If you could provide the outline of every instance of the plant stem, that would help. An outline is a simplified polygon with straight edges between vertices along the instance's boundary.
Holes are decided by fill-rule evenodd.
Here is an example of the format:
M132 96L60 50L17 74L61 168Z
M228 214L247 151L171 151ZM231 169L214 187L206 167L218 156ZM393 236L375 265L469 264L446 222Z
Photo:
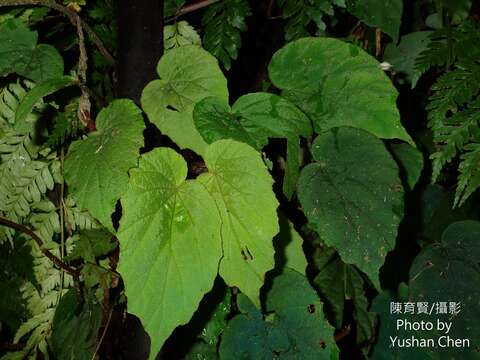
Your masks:
M200 1L183 7L176 12L172 17L168 18L165 22L169 22L175 20L181 16L209 6L219 1L220 0L202 0Z
M55 264L59 268L63 270L69 274L75 279L79 279L79 272L75 269L66 264L60 259L44 247L44 243L42 239L33 231L29 228L21 224L16 223L12 221L2 217L0 217L0 224L19 231L30 236L37 244L41 252Z
M102 41L90 26L84 21L80 17L77 13L64 6L61 5L52 0L1 0L0 7L17 6L42 6L50 8L58 11L69 18L70 22L75 26L77 26L77 22L79 22L91 40L96 46L100 52L109 63L111 65L115 64L115 61L113 57L105 47Z

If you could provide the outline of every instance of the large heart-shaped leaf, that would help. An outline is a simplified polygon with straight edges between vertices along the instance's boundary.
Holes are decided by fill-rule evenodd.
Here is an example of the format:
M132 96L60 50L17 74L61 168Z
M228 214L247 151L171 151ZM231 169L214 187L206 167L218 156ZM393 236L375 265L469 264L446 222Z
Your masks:
M338 350L333 339L333 329L324 317L322 304L304 276L290 269L285 269L282 275L275 279L271 290L267 296L267 311L275 313L270 315L271 321L264 321L260 312L243 297L238 298L241 313L230 321L222 337L220 348L220 356L224 359L338 359Z
M447 334L438 327L431 331L424 331L420 334L424 337L433 338L439 346L448 344L444 335L448 335L451 339L466 339L471 340L469 346L453 347L443 347L441 353L435 348L425 349L431 358L459 360L478 359L478 353L480 334L478 323L480 316L480 291L478 287L480 280L480 222L469 220L452 223L444 232L441 242L430 245L424 248L417 257L411 267L409 287L410 291L410 302L427 302L432 309L432 314L416 314L411 321L436 321L448 322L452 323L450 332Z
M83 209L86 209L106 227L113 231L111 216L115 209L115 203L125 191L128 183L128 170L137 165L139 150L143 144L143 136L144 122L140 111L131 100L116 100L98 114L96 124L98 131L92 133L84 140L78 140L72 143L65 161L65 178L69 187L69 191L76 200L77 205Z
M212 97L206 98L196 104L193 114L195 125L206 142L210 143L220 139L230 138L247 143L260 151L268 142L268 138L288 138L287 151L287 167L284 182L284 191L287 196L291 197L295 189L299 171L300 136L309 137L312 132L310 121L293 103L274 94L260 92L245 95L239 98L231 108L226 101Z
M53 46L45 44L37 45L37 33L29 30L27 26L22 21L10 19L0 24L0 76L5 76L11 73L15 73L38 82L62 76L64 69L63 59L58 52Z
M273 237L279 232L279 228L276 211L278 204L272 189L273 181L262 161L260 154L248 145L231 140L220 140L210 145L205 156L205 162L210 172L201 175L198 180L205 185L215 199L217 208L221 215L222 223L221 231L223 246L223 256L220 264L219 273L229 286L236 286L258 306L260 305L259 296L259 289L263 285L265 273L274 267L274 260Z
M158 63L157 71L161 79L150 82L143 91L141 100L142 106L150 120L165 134L169 136L174 142L182 148L188 148L204 156L207 145L194 126L192 115L194 104L208 96L215 96L227 101L228 97L227 82L219 67L217 60L209 53L196 45L187 45L167 51Z
M316 162L304 168L300 176L298 188L299 199L309 221L325 242L336 248L344 261L356 265L368 275L377 288L380 288L378 274L379 269L382 265L387 254L394 246L399 223L403 214L403 190L399 176L399 169L381 141L363 130L345 127L332 129L320 135L313 143L312 152Z
M129 311L139 317L152 339L150 358L154 358L164 342L177 326L188 322L198 306L204 294L210 290L217 274L219 261L222 255L221 220L214 200L202 184L195 180L186 181L187 169L185 161L173 149L161 148L143 155L140 160L138 169L132 169L128 189L121 200L123 215L118 235L121 251L119 271L124 279Z
M389 79L379 67L378 61L360 48L336 39L328 38L305 38L287 44L274 55L269 66L269 75L274 85L283 90L283 94L299 106L313 120L314 128L318 133L334 127L345 126L350 126L364 129L381 138L398 138L414 144L401 124L399 112L396 106L397 92L391 83Z

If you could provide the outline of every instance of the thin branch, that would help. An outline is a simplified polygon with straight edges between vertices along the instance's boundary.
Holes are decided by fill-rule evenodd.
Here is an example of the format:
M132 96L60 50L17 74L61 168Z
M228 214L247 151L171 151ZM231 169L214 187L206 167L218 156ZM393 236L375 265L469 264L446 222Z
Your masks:
M178 10L172 17L168 18L165 22L170 22L175 20L181 16L209 6L219 1L220 0L202 0L193 4L187 5Z
M94 360L103 342L105 336L107 332L111 319L113 311L113 308L111 308L103 331L99 341L93 354L91 359Z
M66 264L47 249L44 248L44 243L42 239L29 228L23 225L14 222L0 216L0 224L19 231L30 236L37 244L41 252L49 259L59 268L70 274L75 279L79 279L79 272L75 269Z
M78 20L92 42L94 43L100 52L109 63L110 65L114 65L115 61L113 57L109 52L104 45L102 41L91 27L84 21L80 17L77 13L73 11L68 8L57 3L53 0L2 0L0 3L0 7L17 6L42 6L50 8L58 11L68 17L71 22L75 27Z
M350 325L348 325L345 327L334 336L335 343L340 341L344 338L349 335L352 330L352 326Z
M380 54L381 56L382 48L382 33L381 29L377 28L375 32L376 41L375 56L375 57L379 58Z

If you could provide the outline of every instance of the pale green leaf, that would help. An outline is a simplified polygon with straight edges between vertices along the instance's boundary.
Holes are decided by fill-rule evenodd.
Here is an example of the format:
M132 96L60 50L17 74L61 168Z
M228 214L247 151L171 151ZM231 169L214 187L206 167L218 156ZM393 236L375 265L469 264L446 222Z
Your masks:
M378 61L360 48L336 39L328 38L305 38L287 44L274 55L269 66L269 76L275 86L283 90L283 94L295 103L311 118L316 132L320 133L334 127L349 126L365 129L380 138L397 138L413 144L412 140L403 127L400 121L400 116L396 106L397 92L388 77L379 67Z
M111 216L115 209L115 204L126 189L128 181L128 170L136 166L140 148L143 144L143 136L144 122L140 111L131 100L116 100L98 114L96 124L98 131L91 133L85 140L77 140L71 145L65 160L65 179L69 187L69 193L75 198L77 206L83 209L88 209L92 215L111 231L113 231Z
M403 190L399 176L399 169L381 141L363 130L344 127L329 130L317 138L312 147L313 156L316 162L305 167L300 176L298 188L299 199L309 221L326 244L335 247L346 263L354 264L367 274L376 287L380 289L378 273L388 252L394 248L398 225L403 215Z
M260 305L259 296L259 289L263 285L265 273L274 267L274 259L273 238L279 231L276 211L278 204L272 189L273 181L264 164L259 153L248 145L231 140L220 140L210 145L205 155L205 162L209 172L201 175L198 180L205 185L215 199L217 208L221 215L222 223L221 231L223 246L223 255L220 265L219 272L228 286L236 286L258 306Z
M211 289L218 270L218 264L222 255L221 222L215 201L202 184L195 180L185 181L187 170L186 162L173 150L166 148L158 148L140 158L139 167L130 171L131 176L127 191L121 200L123 213L118 234L121 249L120 254L119 269L125 284L129 312L139 317L152 342L150 356L152 360L173 330L179 325L187 323L197 308L204 294Z
M386 0L382 1L378 0L347 0L347 10L350 12L370 27L379 28L388 35L396 42L398 38L403 10L403 0Z
M192 114L195 103L209 96L215 96L227 101L228 97L227 82L219 67L217 60L206 51L196 45L188 45L169 50L160 60L156 69L161 79L150 82L143 91L141 100L142 106L150 120L159 128L161 132L168 136L178 145L182 148L189 148L201 155L205 154L207 145L198 132L193 122Z
M247 143L260 151L268 142L268 138L288 138L287 155L287 167L284 182L284 193L290 198L295 190L300 164L300 136L307 137L313 133L309 119L293 103L274 94L259 92L242 96L230 108L227 102L211 97L205 98L196 105L193 114L195 125L206 142L210 143L220 139L230 138Z
M24 96L19 105L15 113L15 122L23 122L28 116L32 111L34 107L42 98L55 92L63 88L74 84L75 78L68 76L62 76L64 77L51 79L45 81L38 84L34 87Z
M280 233L274 238L276 266L282 269L285 267L292 269L300 273L305 275L306 268L308 264L303 249L303 240L302 238L295 229L292 223L284 216L279 216L280 229Z

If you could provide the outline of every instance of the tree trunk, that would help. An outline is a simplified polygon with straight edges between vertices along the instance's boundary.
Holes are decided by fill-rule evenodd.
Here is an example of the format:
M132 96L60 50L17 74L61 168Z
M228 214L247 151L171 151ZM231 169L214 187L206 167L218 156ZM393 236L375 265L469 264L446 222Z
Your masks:
M117 76L117 96L120 97L130 98L139 104L142 91L146 84L153 79L157 77L155 67L163 51L163 0L118 0L118 31Z

